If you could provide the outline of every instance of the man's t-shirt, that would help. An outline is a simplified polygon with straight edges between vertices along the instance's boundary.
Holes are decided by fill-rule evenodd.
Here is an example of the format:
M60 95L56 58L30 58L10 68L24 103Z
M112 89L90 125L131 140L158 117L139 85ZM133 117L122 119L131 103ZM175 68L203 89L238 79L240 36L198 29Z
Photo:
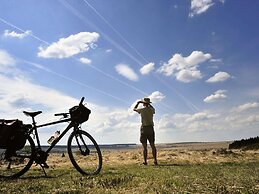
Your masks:
M155 114L155 109L153 107L147 106L149 107L145 107L140 109L135 110L140 114L141 114L141 120L142 126L151 126L151 125L153 126L154 125L153 120L153 114Z

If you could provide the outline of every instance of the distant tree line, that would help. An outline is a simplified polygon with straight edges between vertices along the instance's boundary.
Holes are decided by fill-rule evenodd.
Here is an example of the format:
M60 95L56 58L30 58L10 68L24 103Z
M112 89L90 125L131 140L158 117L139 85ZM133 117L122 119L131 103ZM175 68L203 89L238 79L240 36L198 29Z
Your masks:
M246 148L259 149L259 136L256 137L247 139L237 140L232 143L229 145L229 149L235 149Z

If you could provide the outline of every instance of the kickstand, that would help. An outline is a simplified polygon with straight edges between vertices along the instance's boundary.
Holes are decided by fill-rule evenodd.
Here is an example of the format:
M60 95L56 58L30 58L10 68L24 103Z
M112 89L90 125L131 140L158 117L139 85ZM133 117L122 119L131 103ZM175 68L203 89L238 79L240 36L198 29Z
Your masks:
M45 175L46 178L47 176L47 172L46 174L45 168L49 168L49 166L45 163L41 164L40 165Z

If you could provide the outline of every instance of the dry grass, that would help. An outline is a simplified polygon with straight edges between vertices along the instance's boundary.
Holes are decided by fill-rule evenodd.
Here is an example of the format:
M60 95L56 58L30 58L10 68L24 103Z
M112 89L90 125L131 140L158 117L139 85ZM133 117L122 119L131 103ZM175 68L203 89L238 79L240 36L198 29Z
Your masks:
M200 193L259 193L259 150L255 151L227 150L228 144L225 142L220 143L180 144L157 145L159 166L153 166L151 154L149 148L148 166L138 165L142 163L142 150L140 146L134 147L132 149L106 150L102 150L103 156L103 167L101 173L96 176L82 176L74 169L66 153L64 158L61 153L52 153L47 162L50 167L47 171L48 176L46 178L41 169L34 166L24 175L20 179L14 180L1 180L0 185L0 193L40 193L44 194L49 193L102 193L115 193L130 193Z
M180 165L185 164L197 164L226 163L233 162L237 163L246 162L254 162L259 161L259 150L246 151L238 150L227 150L228 142L223 142L219 143L195 143L158 145L157 148L158 152L157 156L159 163L164 164ZM106 149L102 150L103 160L104 165L113 166L119 165L136 164L141 164L143 159L141 146L137 146L131 149L121 149L117 150L113 149ZM64 158L61 153L52 153L48 159L48 164L52 167L56 168L57 167L67 167L71 166L71 163L66 153ZM148 160L152 165L152 157L151 150L149 147Z

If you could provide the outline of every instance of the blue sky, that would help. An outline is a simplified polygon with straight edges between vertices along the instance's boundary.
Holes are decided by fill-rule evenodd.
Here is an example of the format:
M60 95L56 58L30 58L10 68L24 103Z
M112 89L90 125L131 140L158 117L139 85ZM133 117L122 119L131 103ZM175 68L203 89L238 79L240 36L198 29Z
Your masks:
M258 135L259 117L259 79L258 52L259 48L258 1L224 0L130 0L112 0L106 1L80 0L72 1L68 0L22 1L5 0L0 2L0 98L1 109L0 118L18 118L29 124L30 119L23 115L22 110L33 111L42 110L43 114L36 117L38 124L55 120L54 113L65 112L84 96L92 113L88 122L82 126L93 135L99 143L139 143L139 135L140 117L131 110L136 101L145 97L150 97L156 110L155 121L156 139L158 143L166 143L188 141L219 141L253 137ZM62 129L63 125L40 130L43 144L56 129Z

